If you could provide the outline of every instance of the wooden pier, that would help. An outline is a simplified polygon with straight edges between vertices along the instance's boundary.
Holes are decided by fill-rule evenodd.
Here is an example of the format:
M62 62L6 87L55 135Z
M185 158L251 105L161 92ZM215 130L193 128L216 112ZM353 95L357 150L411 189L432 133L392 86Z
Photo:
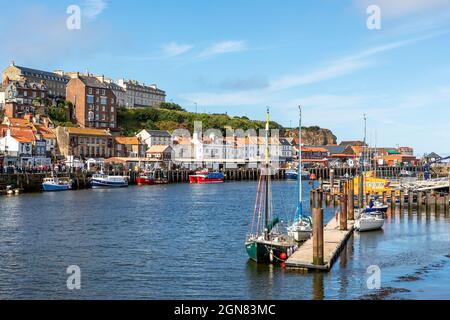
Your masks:
M334 218L324 227L323 240L323 253L324 265L313 264L313 239L308 240L295 252L287 259L285 264L287 268L317 270L329 271L352 234L354 229L354 221L347 221L347 230L340 231L339 222Z

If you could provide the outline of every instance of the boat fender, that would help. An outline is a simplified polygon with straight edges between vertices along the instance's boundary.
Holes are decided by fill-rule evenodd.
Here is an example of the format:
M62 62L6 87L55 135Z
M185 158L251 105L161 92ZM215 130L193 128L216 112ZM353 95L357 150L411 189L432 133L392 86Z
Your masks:
M273 250L270 250L270 256L269 254L270 262L273 262L274 255L273 254Z

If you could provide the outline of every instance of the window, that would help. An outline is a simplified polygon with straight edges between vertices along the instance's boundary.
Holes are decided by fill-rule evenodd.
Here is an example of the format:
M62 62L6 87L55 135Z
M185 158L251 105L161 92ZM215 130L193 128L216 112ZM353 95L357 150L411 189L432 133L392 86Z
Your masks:
M105 89L102 89L102 95L105 95L106 93Z
M101 97L101 103L102 105L106 105L107 103L107 98L105 97Z
M87 103L89 104L93 104L94 102L94 96L92 95L87 95Z
M44 92L41 93L41 98L44 98L45 96Z
M106 112L106 107L104 104L102 107L102 112Z
M96 94L99 94L99 89L96 89Z
M24 96L27 97L28 93L25 89L24 92Z
M114 107L111 107L110 110L111 113L114 113Z
M93 93L93 89L92 88L88 88L88 93L91 94Z

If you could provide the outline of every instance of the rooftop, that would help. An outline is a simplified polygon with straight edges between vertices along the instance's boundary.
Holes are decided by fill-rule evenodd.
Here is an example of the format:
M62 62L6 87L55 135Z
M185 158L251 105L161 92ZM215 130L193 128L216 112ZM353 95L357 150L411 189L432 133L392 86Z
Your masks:
M64 127L65 130L70 134L84 135L103 136L111 136L111 134L106 130L97 129L85 128L68 127Z

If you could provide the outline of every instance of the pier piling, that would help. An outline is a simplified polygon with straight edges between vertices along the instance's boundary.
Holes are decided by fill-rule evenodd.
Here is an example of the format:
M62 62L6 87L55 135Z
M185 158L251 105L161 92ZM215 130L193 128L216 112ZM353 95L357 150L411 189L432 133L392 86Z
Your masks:
M348 207L347 210L348 220L354 220L354 181L353 179L349 181L348 197L347 202Z
M322 204L320 200L321 196L319 191L315 191L312 193L313 199L313 204L314 206L312 211L314 224L313 225L313 264L318 265L323 265L324 263L323 228L323 211Z
M346 189L344 186L344 192L341 193L340 206L340 230L342 231L347 230L347 198Z

